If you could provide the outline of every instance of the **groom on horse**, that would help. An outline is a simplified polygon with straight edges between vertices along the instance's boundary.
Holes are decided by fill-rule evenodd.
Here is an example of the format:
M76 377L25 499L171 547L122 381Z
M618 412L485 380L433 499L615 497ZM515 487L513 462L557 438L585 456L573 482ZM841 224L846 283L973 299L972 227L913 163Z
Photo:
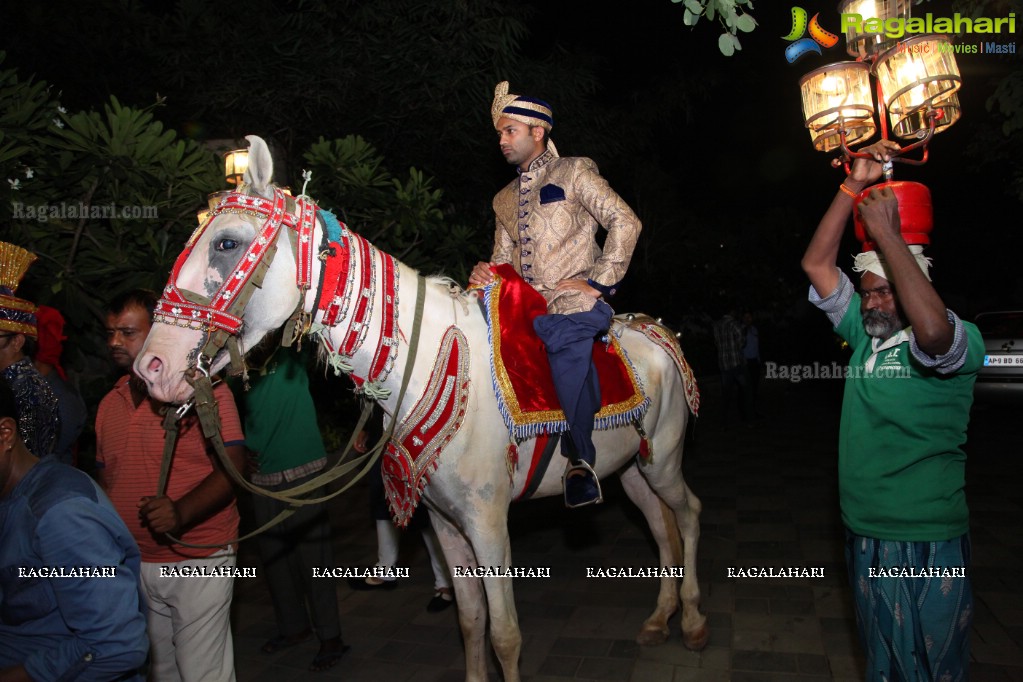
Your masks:
M593 469L596 454L592 440L593 416L600 408L600 385L591 356L594 339L607 332L614 312L604 299L613 296L625 274L642 226L635 213L610 187L590 158L560 157L549 135L553 122L551 106L542 100L509 94L506 80L497 86L491 112L502 152L508 163L516 166L518 177L501 190L492 201L496 217L495 243L490 261L477 263L470 276L470 285L483 286L493 279L492 267L508 263L546 300L548 313L534 319L534 329L546 346L556 392L569 426L569 438L562 440L562 451L572 462L565 475L565 502L569 508L602 502L600 483ZM608 231L602 252L595 239L598 224Z

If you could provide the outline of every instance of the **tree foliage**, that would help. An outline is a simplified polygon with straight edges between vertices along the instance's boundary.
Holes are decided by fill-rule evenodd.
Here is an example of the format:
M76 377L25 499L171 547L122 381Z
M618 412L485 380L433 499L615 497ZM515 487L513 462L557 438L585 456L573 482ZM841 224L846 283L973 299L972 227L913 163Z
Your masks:
M409 265L429 272L439 270L463 282L467 276L466 245L479 238L478 232L467 226L454 224L445 216L442 191L427 174L412 167L404 177L396 177L387 169L384 157L360 135L351 135L330 141L321 138L306 151L303 157L312 176L308 191L320 205L332 211L353 230Z
M680 3L685 6L683 20L686 26L695 27L702 16L711 21L717 20L724 29L718 40L718 48L724 56L732 56L737 50L741 50L741 43L738 37L739 32L750 33L756 28L757 22L747 10L753 8L752 0L672 0L673 3Z
M160 288L179 248L194 227L196 213L207 193L220 183L215 156L195 142L183 140L154 118L153 108L137 109L123 106L113 97L99 110L66 113L44 82L20 81L15 69L0 72L0 133L3 137L0 170L6 180L0 194L0 222L10 225L4 236L40 256L30 271L34 300L62 309L73 329L95 331L102 312L102 299L132 287ZM97 333L85 336L100 340Z

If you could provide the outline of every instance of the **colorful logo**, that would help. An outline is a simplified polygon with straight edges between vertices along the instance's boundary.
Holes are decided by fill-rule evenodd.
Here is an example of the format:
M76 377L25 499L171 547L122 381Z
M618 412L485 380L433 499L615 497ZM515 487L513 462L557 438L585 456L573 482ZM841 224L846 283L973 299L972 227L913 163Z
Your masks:
M839 37L821 27L818 21L819 14L815 14L808 23L807 18L807 13L802 7L793 7L791 11L792 15L792 28L789 34L782 39L792 43L785 48L785 55L788 62L792 64L811 52L822 55L821 47L830 48L837 44ZM808 29L810 37L803 37Z

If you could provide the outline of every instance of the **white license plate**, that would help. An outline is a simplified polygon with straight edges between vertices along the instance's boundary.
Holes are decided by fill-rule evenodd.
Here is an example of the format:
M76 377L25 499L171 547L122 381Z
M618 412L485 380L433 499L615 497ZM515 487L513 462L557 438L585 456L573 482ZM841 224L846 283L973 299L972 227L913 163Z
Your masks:
M984 366L1002 366L1023 367L1023 354L986 354L984 357Z

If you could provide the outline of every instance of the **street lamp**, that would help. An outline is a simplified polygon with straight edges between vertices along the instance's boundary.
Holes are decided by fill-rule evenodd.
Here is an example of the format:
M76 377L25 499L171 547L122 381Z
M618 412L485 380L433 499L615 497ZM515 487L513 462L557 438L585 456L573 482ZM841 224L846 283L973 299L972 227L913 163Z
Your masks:
M241 184L245 172L248 164L248 149L236 149L224 153L225 167L225 180L230 185L237 186Z

